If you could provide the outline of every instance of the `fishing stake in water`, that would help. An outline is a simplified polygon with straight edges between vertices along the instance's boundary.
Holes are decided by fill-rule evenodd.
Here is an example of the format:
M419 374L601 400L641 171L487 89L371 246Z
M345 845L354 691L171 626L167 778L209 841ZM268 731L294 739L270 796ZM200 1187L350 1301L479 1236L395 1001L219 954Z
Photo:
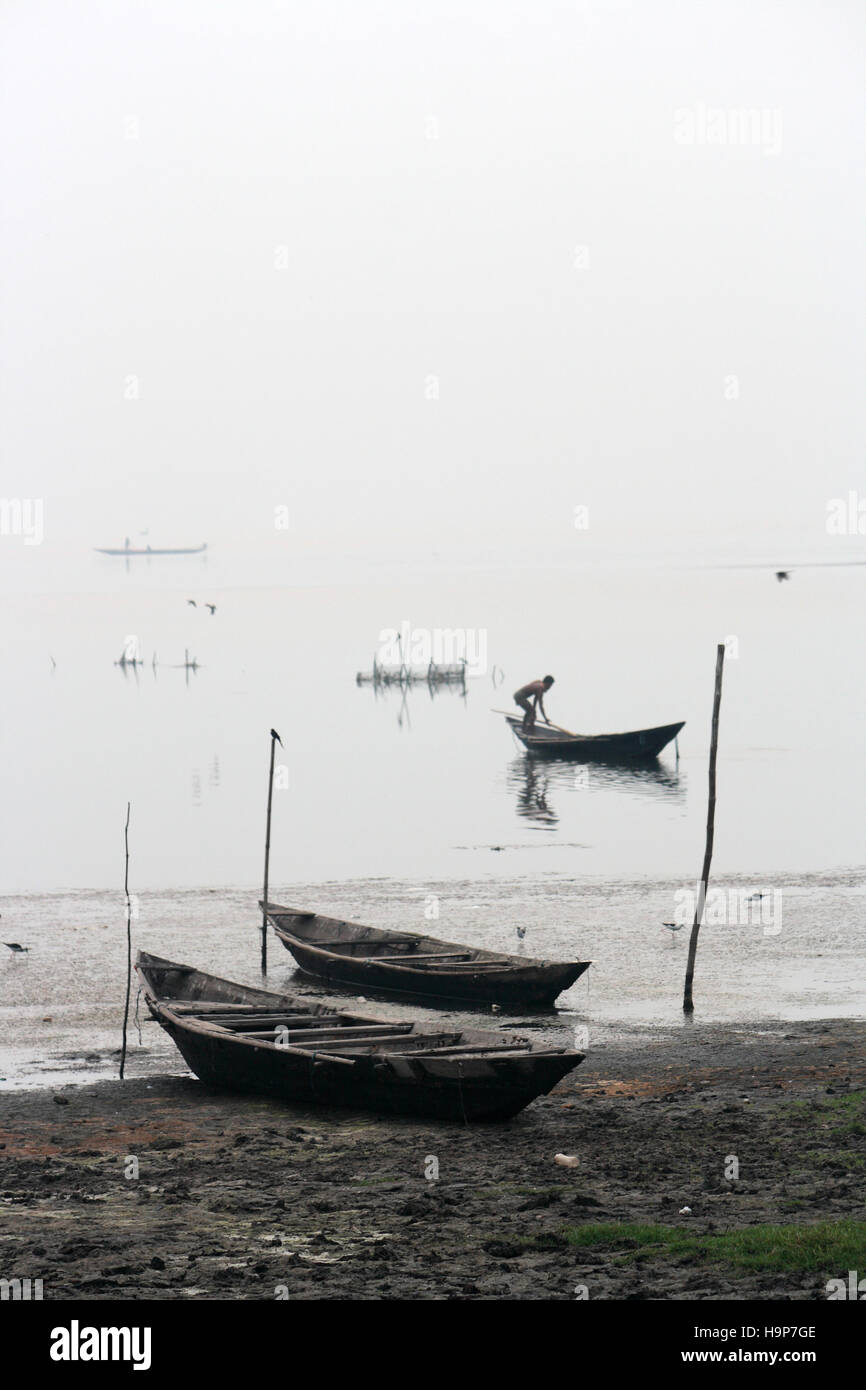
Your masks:
M273 727L270 732L271 737L269 779L269 786L267 808L265 858L262 910L261 945L261 975L267 975L267 919L268 897L269 858L273 784L275 753L275 744L279 743L283 747L280 737Z
M716 764L719 718L725 650L725 644L719 644L717 650L711 742L709 764L709 790L705 853L694 918L691 932L684 991L683 1009L686 1014L694 1013L692 988L699 932L705 905L713 846L716 791Z
M122 1044L119 1074L120 1080L124 1079L125 1064L127 1047L127 1032L131 985L132 956L131 933L131 921L132 911L128 885L129 854L128 831L129 827L131 803L128 802L126 820L124 832L125 854L125 867L124 890L126 902L127 940L127 971L126 992L122 1036Z

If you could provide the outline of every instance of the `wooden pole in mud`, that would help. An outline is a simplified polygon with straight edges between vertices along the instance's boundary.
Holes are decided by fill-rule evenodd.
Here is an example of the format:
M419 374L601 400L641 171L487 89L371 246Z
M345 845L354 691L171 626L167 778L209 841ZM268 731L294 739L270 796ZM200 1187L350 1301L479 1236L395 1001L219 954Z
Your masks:
M124 888L126 903L127 941L127 973L126 992L122 1036L122 1044L119 1074L120 1080L124 1079L124 1075L127 1045L127 1032L131 987L131 958L132 954L131 939L131 904L128 887L129 854L128 833L131 803L127 803L127 814L124 832L125 852L125 867Z
M725 644L719 644L717 649L711 741L709 763L709 787L705 853L694 918L690 937L683 1003L683 1011L689 1015L694 1012L692 988L699 932L704 910L713 848L716 792L716 765L719 718L725 650Z
M270 840L273 784L275 753L275 745L278 741L282 747L281 741L276 731L271 729L269 785L267 808L264 878L263 893L263 907L261 933L261 972L263 976L267 974L267 920Z

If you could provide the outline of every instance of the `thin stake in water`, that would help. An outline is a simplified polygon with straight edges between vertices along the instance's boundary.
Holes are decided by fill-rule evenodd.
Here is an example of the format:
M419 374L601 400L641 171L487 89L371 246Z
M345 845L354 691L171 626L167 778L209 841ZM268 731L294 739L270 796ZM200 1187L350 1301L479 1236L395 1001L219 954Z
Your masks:
M127 1032L131 987L132 952L131 937L131 903L128 886L129 854L128 831L129 827L131 803L128 802L126 820L124 832L125 854L125 866L124 889L126 904L127 938L127 970L126 993L124 1012L122 1036L122 1045L119 1074L120 1080L124 1079L124 1075L127 1046Z
M270 839L275 750L276 743L283 747L280 737L273 727L270 732L271 736L268 800L267 807L265 857L262 910L261 943L261 972L263 976L267 974L267 919Z
M684 991L683 1009L686 1014L694 1013L692 988L699 932L705 905L713 847L716 792L716 764L719 718L725 650L725 644L719 644L717 650L711 742L709 764L709 789L705 852L694 919L691 932Z

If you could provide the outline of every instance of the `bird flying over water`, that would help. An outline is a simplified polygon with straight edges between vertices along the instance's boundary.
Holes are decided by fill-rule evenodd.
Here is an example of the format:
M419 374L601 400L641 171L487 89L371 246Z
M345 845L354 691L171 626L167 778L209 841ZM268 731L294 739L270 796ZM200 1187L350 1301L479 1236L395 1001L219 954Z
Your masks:
M790 576L789 572L784 570L780 570L776 572L775 576L778 582L781 582L789 580Z
M209 603L205 603L204 607L208 608L212 617L215 613L216 609L216 605Z

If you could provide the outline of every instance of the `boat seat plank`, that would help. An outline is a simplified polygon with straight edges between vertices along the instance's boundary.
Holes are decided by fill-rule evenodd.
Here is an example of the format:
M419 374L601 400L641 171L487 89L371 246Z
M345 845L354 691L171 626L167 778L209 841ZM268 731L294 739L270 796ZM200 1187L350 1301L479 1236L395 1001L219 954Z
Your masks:
M288 1011L270 1011L260 1010L248 1013L229 1011L213 1011L202 1008L179 1010L171 1000L167 1005L176 1012L205 1019L224 1020L229 1023L241 1026L247 1023L266 1022L272 1020L290 1020L297 1026L313 1026L318 1024L333 1025L341 1015L336 1011L318 1014Z
M419 961L462 961L471 959L471 951L466 952L404 953L397 953L389 955L370 955L370 960L374 962L382 961L387 962L397 961L401 962L408 961L412 963Z
M410 1054L415 1055L441 1057L487 1054L491 1055L506 1054L512 1054L516 1052L533 1052L533 1045L530 1041L492 1046L485 1044L456 1044L440 1048L431 1048L419 1053ZM388 1055L403 1055L401 1050L393 1049Z
M317 1044L313 1050L354 1056L376 1054L378 1049L382 1050L379 1055L387 1056L394 1055L396 1051L401 1055L446 1055L450 1048L459 1047L459 1034L443 1035L441 1046L436 1045L435 1037L427 1035L402 1039L395 1046L393 1038L389 1036L369 1039L360 1039L344 1043L336 1039Z
M203 1022L212 1022L236 1034L252 1034L263 1030L272 1032L277 1028L285 1028L294 1033L302 1031L307 1037L322 1031L331 1031L340 1026L335 1017L325 1018L320 1023L316 1018L295 1020L289 1016L276 1016L238 1020L229 1020L221 1016L210 1018L206 1016L194 1015Z
M372 1037L392 1039L411 1034L415 1023L390 1025L383 1022L380 1026L367 1025L363 1026L331 1027L324 1029L287 1029L290 1044L312 1042L365 1040ZM239 1036L252 1037L274 1038L277 1026L282 1030L285 1025L278 1024L266 1030L235 1030L227 1028L223 1031L232 1032ZM215 1027L223 1027L218 1022Z
M325 948L334 946L351 947L361 947L367 950L378 945L389 947L394 944L414 945L421 940L416 937L408 937L390 936L386 942L375 938L368 939L357 937L322 938L303 937L297 938L303 946L318 948Z
M308 1045L307 1051L347 1051L351 1049L368 1050L376 1045L393 1044L395 1035L391 1033L383 1033L361 1038L348 1038L344 1039L340 1036L328 1037L321 1039L303 1039ZM278 1036L272 1031L266 1032L246 1032L239 1036L249 1039L257 1039L276 1043ZM286 1042L279 1045L290 1050L297 1044L290 1034Z
M513 971L515 967L511 962L481 959L477 960L473 959L464 961L443 962L440 967L433 963L424 966L426 970L434 970L438 968L457 971L478 970L490 971L499 970ZM412 961L411 957L407 959L407 963L411 965Z
M421 1059L434 1061L440 1058L444 1058L450 1061L458 1061L464 1056L469 1060L479 1061L488 1058L493 1059L500 1058L504 1060L515 1058L515 1050L506 1046L497 1048L456 1048L445 1051L432 1051ZM540 1051L530 1047L525 1050L525 1055L534 1061L538 1058L543 1058L566 1055L568 1050L563 1048ZM388 1053L389 1056L400 1055L395 1053Z
M315 1063L319 1058L320 1054L316 1051L294 1045L287 1045L276 1049L288 1057L297 1056L304 1057ZM332 1063L350 1066L355 1066L355 1059L337 1054L327 1053L322 1059L324 1063ZM256 1046L262 1046L266 1040L252 1037L248 1034L232 1034L238 1043L242 1044L249 1040ZM218 1024L211 1023L203 1025L206 1031L218 1037L226 1037L226 1032ZM268 1040L273 1043L274 1039L271 1035Z
M261 1014L269 1012L263 1004L235 1003L199 1000L177 1000L171 999L165 1001L175 1011L180 1013L211 1014L220 1016L234 1014L241 1016ZM292 1011L288 1005L285 1012L290 1015Z

